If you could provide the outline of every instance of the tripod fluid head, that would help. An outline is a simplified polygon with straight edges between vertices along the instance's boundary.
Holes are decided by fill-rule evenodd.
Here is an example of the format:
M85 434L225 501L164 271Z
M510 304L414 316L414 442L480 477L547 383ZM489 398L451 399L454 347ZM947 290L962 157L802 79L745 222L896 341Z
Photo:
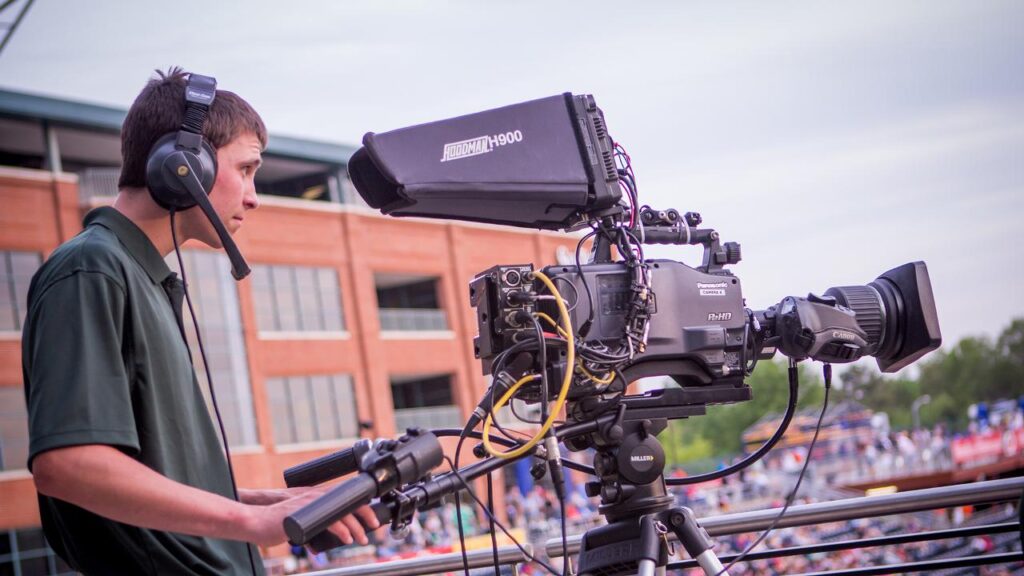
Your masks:
M594 457L594 468L599 480L586 484L587 496L600 497L601 503L599 510L610 522L633 516L660 511L671 504L673 498L666 491L663 476L665 453L655 435L666 427L667 421L662 419L626 422L622 424L623 432L620 441L599 446Z
M655 436L667 427L668 418L625 420L626 410L624 405L618 412L614 421L601 427L586 439L596 448L594 468L599 481L586 484L587 495L601 499L599 511L608 521L608 525L590 530L583 536L578 563L578 573L582 576L616 576L622 574L652 575L657 567L663 567L668 563L667 532L674 532L692 557L698 560L706 573L717 574L723 568L712 550L712 542L689 509L674 506L674 497L667 491L663 473L665 462L664 450Z

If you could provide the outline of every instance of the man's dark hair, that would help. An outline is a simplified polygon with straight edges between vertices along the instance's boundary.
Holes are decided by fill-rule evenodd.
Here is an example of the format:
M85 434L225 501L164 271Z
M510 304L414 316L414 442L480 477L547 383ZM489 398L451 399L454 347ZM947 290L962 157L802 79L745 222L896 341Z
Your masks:
M118 188L146 186L145 169L148 154L156 140L168 133L177 132L182 125L185 109L184 91L187 85L188 73L177 67L172 67L165 73L159 70L141 91L129 110L122 126L121 135L122 167L118 184ZM255 134L264 148L267 142L266 128L258 113L244 100L232 92L218 89L204 125L203 138L215 149L227 144L240 135L250 133Z

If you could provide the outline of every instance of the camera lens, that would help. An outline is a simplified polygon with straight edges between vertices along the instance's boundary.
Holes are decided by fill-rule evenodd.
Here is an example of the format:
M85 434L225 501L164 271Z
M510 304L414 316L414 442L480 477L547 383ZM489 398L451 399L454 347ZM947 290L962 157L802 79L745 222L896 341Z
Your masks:
M914 262L889 270L867 285L835 287L826 291L826 295L835 297L838 303L854 311L858 325L865 331L870 348L868 354L875 356L881 369L886 372L892 372L906 366L941 344L941 337L934 300L927 268L923 262Z

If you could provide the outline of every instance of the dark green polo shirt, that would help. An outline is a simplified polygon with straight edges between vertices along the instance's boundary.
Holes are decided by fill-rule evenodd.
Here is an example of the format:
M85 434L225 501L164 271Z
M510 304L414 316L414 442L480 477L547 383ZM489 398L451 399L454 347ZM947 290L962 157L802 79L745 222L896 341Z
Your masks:
M30 428L29 470L35 456L50 449L87 444L110 445L174 481L232 498L232 491L226 461L163 282L173 274L152 243L134 223L111 207L90 211L81 233L55 250L32 280L28 300L28 313L23 336L23 367ZM87 574L249 574L251 569L246 543L149 530L109 520L66 502L40 495L39 502L44 530L51 547L73 567ZM256 557L257 570L262 571L262 562Z

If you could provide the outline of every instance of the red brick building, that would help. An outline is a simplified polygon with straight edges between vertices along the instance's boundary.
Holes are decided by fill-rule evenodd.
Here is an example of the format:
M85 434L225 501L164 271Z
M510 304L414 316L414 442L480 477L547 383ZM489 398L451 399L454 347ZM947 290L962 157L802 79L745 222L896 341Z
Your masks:
M351 147L272 136L257 180L262 206L250 216L236 238L254 273L237 284L230 276L226 256L191 243L185 246L186 265L240 486L279 486L284 468L349 445L358 437L390 436L407 426L460 427L487 384L471 348L477 320L469 304L467 282L478 272L498 263L555 263L557 254L576 245L572 237L484 225L384 217L361 204L343 175ZM29 279L50 252L81 229L81 218L89 208L109 202L115 192L122 110L0 90L0 573L57 574L63 569L42 543L34 485L26 469L27 431L22 384L20 334Z

